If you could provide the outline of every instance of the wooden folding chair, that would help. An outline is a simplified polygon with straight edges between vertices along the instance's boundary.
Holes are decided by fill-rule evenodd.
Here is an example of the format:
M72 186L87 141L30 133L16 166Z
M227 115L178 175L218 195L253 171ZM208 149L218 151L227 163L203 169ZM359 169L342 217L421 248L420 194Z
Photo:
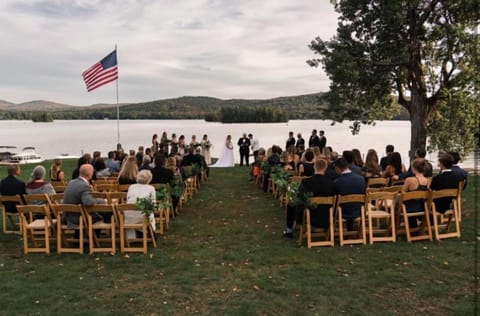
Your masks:
M304 213L304 220L302 225L300 229L299 240L300 245L305 237L307 240L307 247L309 248L317 246L334 246L334 233L335 229L334 220L334 212L336 200L336 196L331 196L329 197L314 197L310 198L310 204L316 206L320 205L328 207L329 217L329 226L325 229L313 227L311 221L311 217L312 211L307 207L305 208ZM313 238L323 238L319 241L314 241Z
M107 197L108 195L108 203L111 204L125 204L127 201L127 192L108 192Z
M57 193L49 196L49 198L51 202L52 206L54 204L63 204L64 194L65 193Z
M13 196L5 195L0 196L0 200L2 207L2 218L3 234L22 234L21 221L19 217L18 212L11 212L6 209L15 204L15 208L19 205L23 205L24 203L21 195L11 195Z
M113 191L110 192L116 192L114 191L121 192L128 192L128 190L131 184L120 184L117 186L117 190Z
M140 252L147 253L147 245L148 241L152 242L154 248L156 248L156 243L155 234L151 226L147 217L143 215L143 219L142 223L135 224L125 223L125 211L140 211L135 204L117 204L115 208L118 214L119 221L120 225L120 249L122 253L127 252ZM125 235L127 229L140 229L142 233L142 238L127 239ZM134 243L138 243L139 241L142 245L135 247L130 244Z
M373 192L367 191L366 200L366 215L368 219L368 223L369 243L372 244L378 241L389 241L394 242L396 241L395 220L395 200L398 193L392 192L385 192L379 191ZM382 234L382 236L377 236L377 234ZM374 219L376 220L374 224Z
M459 239L461 234L460 229L460 224L458 206L458 194L459 189L442 189L444 190L432 191L430 194L430 198L429 203L432 216L433 220L433 227L435 235L436 240L455 237ZM441 199L450 199L451 203L450 208L443 213L444 214L438 212L435 202ZM453 226L454 230L450 231ZM454 225L451 225L453 221Z
M403 185L405 181L405 179L399 179L393 180L395 179L390 179L390 183L389 186L392 186Z
M73 204L53 204L52 207L57 217L57 253L76 253L83 254L84 244L84 234L85 220L84 213L83 209L81 205ZM67 226L67 224L62 223L62 215L65 213L74 213L78 214L79 218L79 224L72 227ZM77 247L67 247L66 244L77 244Z
M66 183L63 181L51 181L50 183L54 189L56 193L62 193L64 192L66 187Z
M459 182L459 186L458 195L456 199L457 199L458 219L461 223L462 219L462 200L461 195L465 185L465 180L463 180Z
M388 186L389 180L388 178L378 177L374 178L368 178L367 181L366 187L369 188L382 188Z
M93 187L94 191L97 192L117 192L118 190L118 184L116 183L111 182L107 183L100 183L96 182Z
M366 235L365 212L365 194L352 194L348 195L339 195L337 198L337 215L338 227L339 241L341 246L349 244L366 244ZM343 206L350 203L356 203L360 205L360 216L354 220L357 224L357 231L345 231L344 224L345 226L346 221L343 217ZM345 237L353 237L355 238L348 239Z
M400 218L403 218L404 230L408 242L420 240L432 240L432 235L428 209L429 195L429 191L412 191L410 192L404 192L400 194L400 202L401 216L397 217L397 234L403 232L400 228ZM411 201L421 201L422 205L422 209L416 212L407 212L407 204L412 203ZM409 218L412 218L417 221L421 217L421 225L417 228L411 228L409 222ZM411 234L415 232L415 235Z
M42 205L17 205L17 209L22 223L22 232L23 238L24 254L33 253L43 253L50 254L50 238L53 232L54 222L51 217L49 207L46 203Z
M114 254L116 251L116 246L115 242L116 238L115 231L116 223L114 214L115 210L113 204L99 204L89 207L84 207L85 215L87 219L87 223L89 242L89 250L90 254L100 252L106 252ZM93 222L96 213L103 217L102 221ZM104 247L101 246L104 242L106 243ZM103 235L102 233L107 233Z

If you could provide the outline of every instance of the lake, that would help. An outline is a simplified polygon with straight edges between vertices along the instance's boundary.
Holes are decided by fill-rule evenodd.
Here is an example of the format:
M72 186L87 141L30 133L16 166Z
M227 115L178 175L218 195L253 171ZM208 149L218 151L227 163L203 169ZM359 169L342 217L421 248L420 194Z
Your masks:
M139 145L150 146L152 135L156 132L160 138L163 131L167 131L169 138L173 132L179 136L184 135L188 144L192 134L196 134L198 142L203 134L207 134L213 145L212 151L212 157L219 157L226 135L231 134L234 144L243 133L251 133L258 138L261 146L267 148L274 144L280 145L283 149L290 130L296 134L300 132L307 143L313 129L324 130L327 138L327 146L331 146L338 152L349 149L357 148L365 155L368 149L374 148L380 157L384 155L386 144L393 144L402 157L403 162L408 161L408 154L410 138L410 121L378 121L375 126L362 126L359 135L352 135L349 128L350 122L338 123L332 126L331 121L323 120L292 120L287 123L252 124L248 123L236 124L225 124L200 120L120 120L120 142L125 150L137 149ZM116 148L117 140L117 120L57 120L51 123L35 123L31 121L0 121L0 146L13 145L20 151L23 147L34 146L43 159L50 159L63 154L67 154L79 156L83 153L99 150L106 157L107 152ZM474 168L473 158L469 157L461 165L466 168ZM429 153L426 157L436 165L437 153ZM235 152L235 161L239 161L238 146Z

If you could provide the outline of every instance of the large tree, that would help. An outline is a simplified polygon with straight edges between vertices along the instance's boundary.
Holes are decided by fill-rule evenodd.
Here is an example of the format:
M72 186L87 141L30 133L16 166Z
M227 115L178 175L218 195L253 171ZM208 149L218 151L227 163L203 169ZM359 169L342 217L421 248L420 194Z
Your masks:
M430 140L434 148L445 150L455 149L464 152L473 149L473 136L478 129L478 116L479 110L477 93L479 85L478 48L478 0L339 0L332 2L340 15L336 37L327 41L317 38L311 42L310 48L322 57L306 61L311 67L322 65L331 80L330 90L325 96L329 106L325 114L337 122L346 119L354 120L353 130L357 133L361 123L371 123L375 120L391 118L396 102L407 109L410 115L411 127L410 158L417 148L426 148L427 135L438 135ZM437 132L447 130L456 134L453 142L442 138ZM448 118L459 118L468 112L469 120L451 120ZM459 124L463 132L458 133Z

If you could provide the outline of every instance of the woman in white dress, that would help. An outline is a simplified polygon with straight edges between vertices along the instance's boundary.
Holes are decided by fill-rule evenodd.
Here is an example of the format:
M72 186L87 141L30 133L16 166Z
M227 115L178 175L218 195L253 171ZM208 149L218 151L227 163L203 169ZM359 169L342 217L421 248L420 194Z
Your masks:
M215 164L211 165L211 167L233 167L234 165L233 146L230 135L228 135L225 142L221 156L216 162Z
M207 165L210 165L211 163L211 157L210 152L211 144L208 138L207 134L204 134L201 143L201 149L202 149L201 153L204 157Z
M141 170L137 175L136 179L137 183L130 185L127 194L127 203L135 204L138 198L145 198L150 196L154 204L156 200L156 192L154 187L149 184L152 179L152 173L148 170ZM141 211L125 211L125 224L135 224L143 222L144 216ZM136 234L134 229L127 229L127 239L131 239L135 238ZM149 221L155 231L155 222L154 215L153 212L150 216Z

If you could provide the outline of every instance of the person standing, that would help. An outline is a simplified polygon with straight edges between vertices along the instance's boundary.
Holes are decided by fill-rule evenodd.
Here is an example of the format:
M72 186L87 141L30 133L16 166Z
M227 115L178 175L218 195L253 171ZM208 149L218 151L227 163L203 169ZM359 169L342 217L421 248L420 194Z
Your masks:
M231 139L231 135L228 135L225 142L222 153L219 159L212 165L209 167L232 167L234 166L233 145Z
M287 151L291 148L290 147L295 145L296 141L294 136L294 132L290 130L288 138L286 142L285 150Z
M320 140L317 134L317 130L315 129L313 129L309 141L309 147L311 148L315 147L319 147L319 142Z
M304 138L303 138L301 133L298 133L297 136L297 138L295 146L297 149L298 152L300 146L305 146L305 142Z
M203 156L207 165L210 165L211 163L211 155L210 153L211 143L209 139L207 134L204 134L200 144L201 144L201 153Z
M320 130L319 135L319 141L318 146L320 150L320 151L323 155L324 149L326 147L327 139L325 136L325 132L322 130Z
M256 161L260 147L259 143L258 138L254 138L252 134L250 133L248 136L249 139L251 144L251 148L253 152L254 160L255 161Z
M249 166L249 155L250 147L251 143L249 138L247 138L247 134L243 133L242 137L238 139L237 145L239 146L240 158L240 166L243 166L243 161L245 160L246 167L247 166Z

